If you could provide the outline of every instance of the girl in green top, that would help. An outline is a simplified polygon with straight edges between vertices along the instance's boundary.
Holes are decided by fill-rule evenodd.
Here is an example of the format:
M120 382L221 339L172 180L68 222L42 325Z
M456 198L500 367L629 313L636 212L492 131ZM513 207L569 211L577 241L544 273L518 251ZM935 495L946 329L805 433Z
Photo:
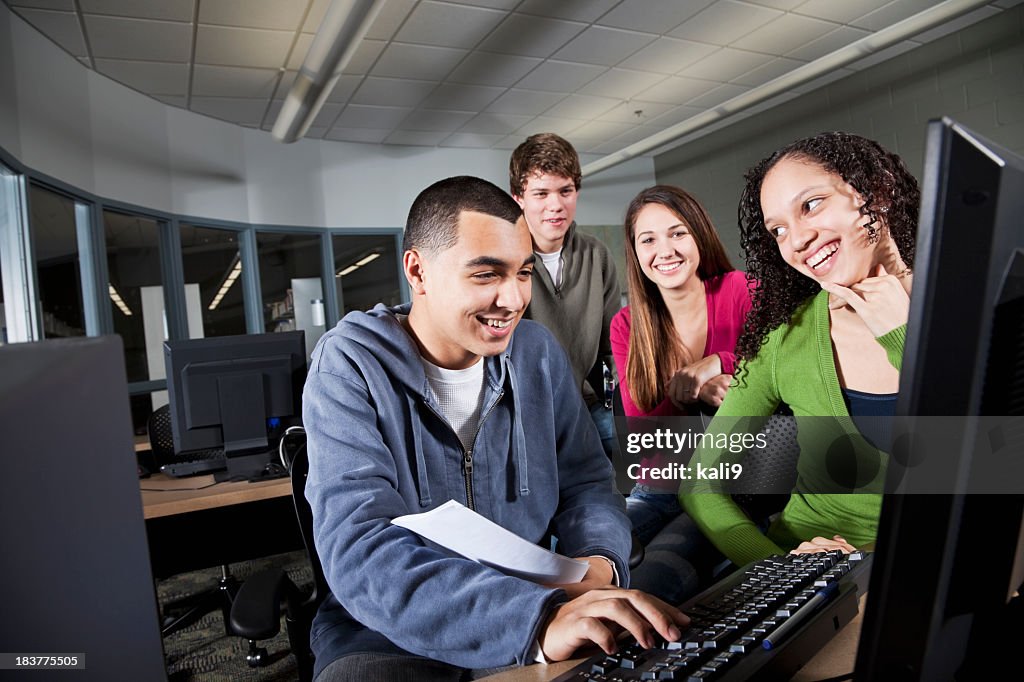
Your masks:
M712 542L737 565L787 551L808 552L839 548L847 551L874 540L885 474L885 458L872 444L884 447L885 433L871 433L879 421L864 418L893 413L908 312L919 197L918 184L898 157L871 140L847 133L824 133L786 145L748 171L740 206L741 237L747 260L747 276L760 282L735 353L744 360L737 374L738 384L728 393L708 431L722 433L752 429L785 402L797 417L800 452L796 485L783 512L763 534L728 496L703 480L684 485L679 500ZM697 450L693 461L707 466L728 459L729 453L709 447Z

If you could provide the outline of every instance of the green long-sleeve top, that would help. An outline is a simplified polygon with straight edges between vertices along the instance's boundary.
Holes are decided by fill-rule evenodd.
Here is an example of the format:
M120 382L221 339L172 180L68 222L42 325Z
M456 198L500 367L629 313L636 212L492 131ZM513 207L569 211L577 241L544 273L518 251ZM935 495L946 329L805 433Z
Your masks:
M786 551L813 537L839 534L856 547L875 541L887 458L860 436L845 405L834 362L827 294L824 290L796 310L791 321L770 333L758 354L747 362L739 384L732 386L708 429L708 433L757 433L763 421L785 402L797 417L799 453L796 485L783 511L764 535L726 493L716 493L713 482L692 481L680 487L680 503L719 550L738 566ZM876 339L885 349L890 363L900 369L906 329L904 325ZM692 462L710 467L731 457L723 448L702 447L695 452Z

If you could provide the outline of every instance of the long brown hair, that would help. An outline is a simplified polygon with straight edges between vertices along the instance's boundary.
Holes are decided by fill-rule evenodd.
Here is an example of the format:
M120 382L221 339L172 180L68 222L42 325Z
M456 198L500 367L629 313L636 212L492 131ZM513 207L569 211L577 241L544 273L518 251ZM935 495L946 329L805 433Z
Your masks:
M700 255L697 277L702 281L733 270L725 249L705 209L692 195L680 188L668 185L657 185L641 191L629 204L624 221L625 233L628 295L631 314L630 340L626 374L632 400L643 411L650 411L663 399L664 387L674 372L694 361L678 338L669 312L658 287L641 270L635 244L635 222L640 211L649 204L658 204L668 209L682 221L691 233Z

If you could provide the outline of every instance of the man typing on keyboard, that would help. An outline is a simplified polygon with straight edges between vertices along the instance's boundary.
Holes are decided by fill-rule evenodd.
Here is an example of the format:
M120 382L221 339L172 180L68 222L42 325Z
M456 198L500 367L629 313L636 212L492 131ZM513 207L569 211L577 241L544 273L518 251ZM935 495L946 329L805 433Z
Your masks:
M494 185L478 178L458 177L437 182L416 197L406 225L403 266L412 294L412 304L349 314L317 343L303 397L310 466L306 494L312 506L317 550L331 591L316 617L311 636L317 682L344 680L456 680L473 678L500 667L566 659L584 645L595 644L610 654L624 631L649 647L658 638L675 641L689 621L681 612L648 595L626 589L631 535L622 497L615 489L612 471L562 348L542 326L520 319L530 299L534 256L529 231L514 200ZM571 586L538 585L428 545L412 532L390 523L398 516L429 511L452 498L522 537L540 543L552 532L561 553L586 560L590 566L582 582Z

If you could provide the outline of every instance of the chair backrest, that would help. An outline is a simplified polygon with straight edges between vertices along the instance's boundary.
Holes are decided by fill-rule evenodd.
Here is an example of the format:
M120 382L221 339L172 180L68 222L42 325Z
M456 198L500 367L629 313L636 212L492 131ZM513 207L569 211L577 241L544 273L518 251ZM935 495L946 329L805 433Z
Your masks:
M302 441L295 449L290 464L290 470L293 502L307 555L310 563L314 579L313 593L306 602L315 602L316 607L327 596L328 589L322 566L314 544L312 511L304 492L309 466L304 435Z
M797 439L797 421L787 406L782 406L775 414L768 418L760 433L764 435L764 447L750 447L742 461L743 473L731 489L733 500L755 521L762 520L781 510L789 500L789 493L795 487L800 449Z

